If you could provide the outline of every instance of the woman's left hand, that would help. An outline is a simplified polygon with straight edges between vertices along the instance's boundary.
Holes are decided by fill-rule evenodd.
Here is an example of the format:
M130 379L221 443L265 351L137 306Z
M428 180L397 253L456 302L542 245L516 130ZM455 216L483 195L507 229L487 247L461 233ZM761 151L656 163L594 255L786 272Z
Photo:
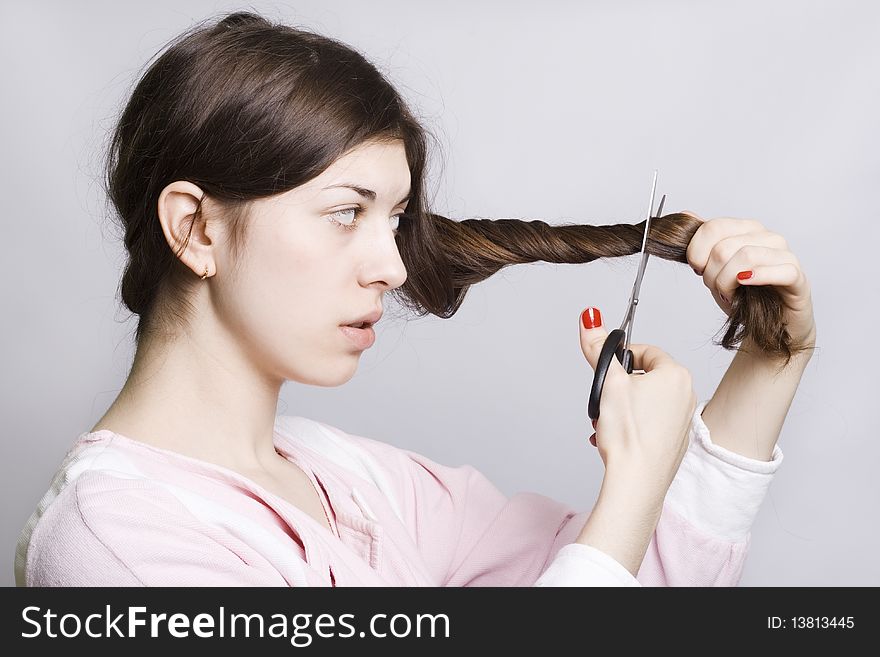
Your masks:
M687 260L696 273L701 276L719 307L729 316L731 309L730 301L736 288L741 285L772 285L778 290L784 305L784 318L789 335L795 343L814 344L816 331L809 283L796 256L790 250L782 235L768 230L758 221L732 218L717 218L705 221L695 234L687 249ZM687 211L690 216L701 219Z

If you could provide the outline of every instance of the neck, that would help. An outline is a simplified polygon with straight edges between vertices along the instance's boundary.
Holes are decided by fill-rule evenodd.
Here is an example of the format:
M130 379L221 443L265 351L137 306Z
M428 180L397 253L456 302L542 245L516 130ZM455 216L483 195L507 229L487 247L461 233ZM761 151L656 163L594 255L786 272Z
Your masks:
M93 429L107 429L153 446L174 451L239 471L264 471L278 465L282 458L276 453L272 439L278 399L283 379L268 376L243 352L242 347L219 330L193 330L170 338L143 338L138 346L130 373L120 393Z

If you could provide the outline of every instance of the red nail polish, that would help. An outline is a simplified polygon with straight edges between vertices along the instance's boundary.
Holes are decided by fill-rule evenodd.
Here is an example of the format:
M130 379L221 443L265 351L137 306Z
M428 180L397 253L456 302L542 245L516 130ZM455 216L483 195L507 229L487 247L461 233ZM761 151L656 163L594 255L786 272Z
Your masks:
M590 442L594 447L597 446L596 441L596 435L595 433L589 438Z
M602 326L602 320L600 311L598 308L590 307L583 312L581 317L583 325L586 329L590 329Z
M739 272L736 277L740 280L744 280L748 279L752 277L753 273L751 270Z

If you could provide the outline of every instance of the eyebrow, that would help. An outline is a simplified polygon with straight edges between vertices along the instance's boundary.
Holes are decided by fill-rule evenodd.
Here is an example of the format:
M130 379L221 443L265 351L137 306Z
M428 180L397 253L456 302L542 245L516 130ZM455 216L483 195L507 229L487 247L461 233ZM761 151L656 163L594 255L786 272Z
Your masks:
M359 195L372 201L376 201L377 195L375 191L351 184L346 183L337 184L328 186L322 189L341 188L348 188L353 190L359 194ZM400 204L411 199L411 192L397 203Z

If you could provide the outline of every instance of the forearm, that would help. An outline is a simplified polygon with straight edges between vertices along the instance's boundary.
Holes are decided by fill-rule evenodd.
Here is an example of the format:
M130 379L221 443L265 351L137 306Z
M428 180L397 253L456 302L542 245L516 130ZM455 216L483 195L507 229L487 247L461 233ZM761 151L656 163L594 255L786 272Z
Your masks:
M703 410L702 417L711 434L712 442L729 450L753 459L769 461L803 373L812 354L811 349L795 354L785 369L780 369L781 363L765 356L756 348L745 342L741 345L750 352L739 351L734 358L711 399Z
M658 492L651 484L631 485L625 482L635 481L634 477L611 477L606 473L596 504L575 542L594 547L611 556L621 564L635 577L639 570L661 514L665 490Z

